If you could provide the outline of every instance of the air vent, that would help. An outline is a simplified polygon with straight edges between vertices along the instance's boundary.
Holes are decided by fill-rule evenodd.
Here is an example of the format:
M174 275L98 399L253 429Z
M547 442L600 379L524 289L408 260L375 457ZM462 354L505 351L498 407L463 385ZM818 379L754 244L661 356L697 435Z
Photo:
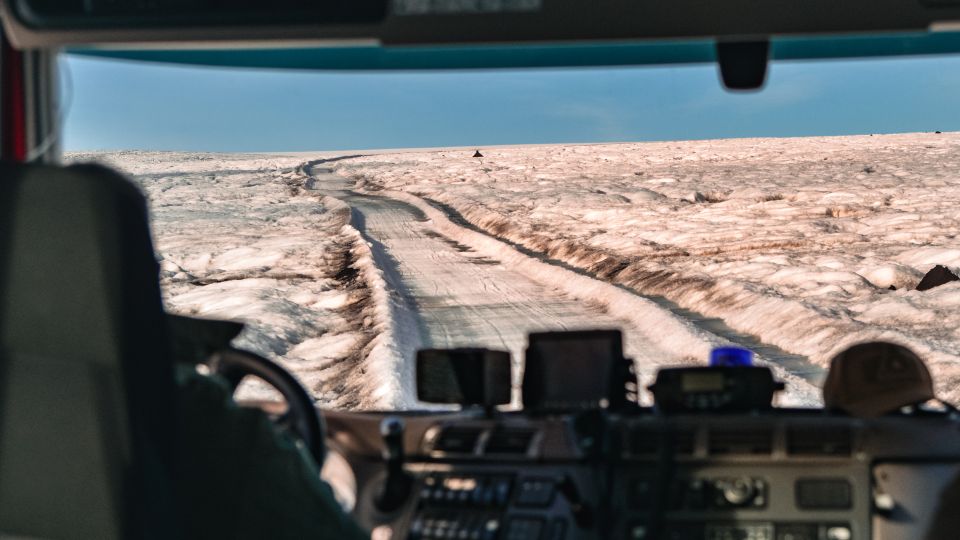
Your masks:
M450 453L470 454L474 453L479 439L483 431L481 427L458 427L445 427L437 439L433 449L435 451Z
M852 434L849 426L789 426L786 433L788 454L794 455L849 456L852 450Z
M531 429L521 428L505 428L501 427L493 430L490 434L485 447L484 455L526 455L530 447L535 432Z
M772 450L772 428L764 426L744 427L729 427L712 429L709 433L709 454L716 455L746 454L753 455L770 454Z
M692 455L694 450L695 436L695 428L693 426L675 427L669 434L669 438L662 428L655 427L632 429L629 435L629 454L633 456L656 456L665 440L669 440L672 445L674 455Z

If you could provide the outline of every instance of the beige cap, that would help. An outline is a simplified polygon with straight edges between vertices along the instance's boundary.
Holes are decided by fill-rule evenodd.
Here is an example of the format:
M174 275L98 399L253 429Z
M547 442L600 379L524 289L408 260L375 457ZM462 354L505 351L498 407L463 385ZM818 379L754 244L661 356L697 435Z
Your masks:
M907 347L887 342L872 342L855 345L843 351L832 359L829 373L823 387L824 404L828 408L839 409L858 417L875 417L895 411L905 406L919 404L935 398L932 377L922 360Z

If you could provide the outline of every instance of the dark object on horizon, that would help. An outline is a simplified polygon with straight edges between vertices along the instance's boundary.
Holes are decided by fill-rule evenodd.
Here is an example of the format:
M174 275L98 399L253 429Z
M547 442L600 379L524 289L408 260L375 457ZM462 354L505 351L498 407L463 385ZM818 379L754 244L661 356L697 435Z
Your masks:
M941 134L943 132L939 131L936 131L933 133L937 134Z
M923 361L909 349L901 345L887 342L869 342L852 346L835 356L831 361L830 370L822 388L825 408L841 410L855 417L875 417L894 412L904 407L920 404L935 398L932 378Z
M890 285L888 288L888 290L894 291L898 290L896 286L894 285Z
M480 151L478 149L472 157L477 158L482 158L484 157Z
M915 289L922 292L944 284L955 281L960 281L960 278L946 267L938 264L925 275Z

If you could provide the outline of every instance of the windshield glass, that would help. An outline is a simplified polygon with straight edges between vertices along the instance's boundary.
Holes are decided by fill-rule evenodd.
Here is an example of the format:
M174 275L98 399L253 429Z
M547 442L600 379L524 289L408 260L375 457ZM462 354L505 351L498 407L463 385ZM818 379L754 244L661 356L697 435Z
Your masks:
M247 322L236 344L282 362L327 408L416 408L412 359L416 349L477 346L510 351L518 386L527 333L541 330L617 328L624 332L624 348L647 385L660 365L705 364L711 348L733 344L750 349L788 385L780 405L818 406L821 383L832 354L855 342L879 338L907 345L929 363L942 398L960 399L960 221L960 105L960 59L954 57L773 63L766 88L758 93L723 92L714 66L412 73L327 73L180 67L65 56L65 160L105 162L130 174L149 196L166 306L173 313Z

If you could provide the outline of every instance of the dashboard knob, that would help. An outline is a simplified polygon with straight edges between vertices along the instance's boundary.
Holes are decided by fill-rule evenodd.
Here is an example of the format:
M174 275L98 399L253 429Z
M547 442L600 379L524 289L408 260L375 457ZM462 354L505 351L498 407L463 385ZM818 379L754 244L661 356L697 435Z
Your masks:
M723 481L721 492L724 499L730 506L741 506L750 502L756 494L756 490L750 478L741 477Z

